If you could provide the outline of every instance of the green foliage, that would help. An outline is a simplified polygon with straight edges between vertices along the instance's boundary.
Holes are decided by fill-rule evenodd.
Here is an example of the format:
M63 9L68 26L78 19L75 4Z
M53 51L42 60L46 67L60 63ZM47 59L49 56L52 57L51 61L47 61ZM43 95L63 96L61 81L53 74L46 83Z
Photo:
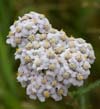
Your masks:
M0 109L47 109L45 108L52 109L83 109L97 109L99 108L100 96L100 67L100 21L100 0L49 0L0 0ZM9 27L19 15L23 15L25 13L30 11L34 11L42 13L46 15L50 21L53 26L59 29L64 29L64 31L66 31L68 35L73 35L76 37L82 37L92 44L96 53L96 61L91 70L91 75L86 83L85 82L86 85L80 88L73 88L73 89L63 100L59 102L55 102L50 99L48 100L44 103L40 103L39 101L35 101L29 100L25 94L25 89L23 92L23 90L17 82L16 79L16 74L18 65L19 64L14 61L13 51L14 50L7 45L6 44L6 37L8 33L9 29ZM95 97L90 95L95 94ZM98 102L94 101L98 100Z
M82 96L87 93L88 93L93 90L97 87L100 87L100 80L95 81L97 82L92 83L89 85L85 87L83 87L79 89L77 89L79 90L72 93L74 97L75 96Z

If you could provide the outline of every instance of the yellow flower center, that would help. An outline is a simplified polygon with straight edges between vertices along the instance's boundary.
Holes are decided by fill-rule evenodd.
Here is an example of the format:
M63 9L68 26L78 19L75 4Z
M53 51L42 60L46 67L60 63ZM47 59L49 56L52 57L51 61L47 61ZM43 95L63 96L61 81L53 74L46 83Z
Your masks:
M55 68L55 64L50 64L49 67L50 70L54 70Z
M63 89L59 89L58 91L58 95L62 95L64 92L64 90Z
M83 74L78 74L77 77L77 79L81 81L82 80L84 79L82 75Z
M47 99L50 95L49 91L44 91L43 94Z

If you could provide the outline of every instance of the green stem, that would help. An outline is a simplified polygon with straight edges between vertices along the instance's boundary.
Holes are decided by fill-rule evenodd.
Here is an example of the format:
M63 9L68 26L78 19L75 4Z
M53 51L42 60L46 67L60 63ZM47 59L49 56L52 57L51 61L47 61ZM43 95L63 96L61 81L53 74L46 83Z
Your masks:
M80 95L80 109L86 109L86 97L82 95L81 97Z

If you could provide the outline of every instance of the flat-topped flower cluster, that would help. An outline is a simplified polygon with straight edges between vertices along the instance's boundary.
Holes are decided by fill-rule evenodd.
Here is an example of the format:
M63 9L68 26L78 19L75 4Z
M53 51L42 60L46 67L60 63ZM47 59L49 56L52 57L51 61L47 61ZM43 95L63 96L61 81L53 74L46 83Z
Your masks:
M52 27L48 20L44 15L33 12L29 12L31 13L26 14L22 17L21 17L16 21L14 23L10 28L10 30L7 41L8 44L11 44L12 47L17 47L15 54L15 59L19 59L21 63L18 69L18 73L17 80L21 83L22 87L26 87L26 92L28 96L32 99L37 99L37 98L42 102L44 102L46 98L50 97L54 99L56 101L62 100L62 96L67 96L68 90L68 88L72 85L76 86L80 86L83 85L84 80L87 79L90 73L89 69L94 61L95 57L93 49L91 45L81 38L68 37L64 31L59 31L56 29L52 28Z

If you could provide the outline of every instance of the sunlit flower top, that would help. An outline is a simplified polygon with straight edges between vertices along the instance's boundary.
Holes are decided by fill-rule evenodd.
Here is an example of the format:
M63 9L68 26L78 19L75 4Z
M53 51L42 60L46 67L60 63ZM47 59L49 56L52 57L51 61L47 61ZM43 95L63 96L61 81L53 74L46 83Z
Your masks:
M19 59L21 63L18 69L18 73L17 80L21 83L22 87L26 87L26 92L28 96L32 99L37 99L37 98L42 102L44 102L46 98L52 97L55 101L58 101L62 99L62 96L67 96L68 90L68 88L72 85L76 86L80 86L83 85L84 80L87 79L90 73L89 69L94 61L95 57L93 49L91 45L81 38L68 37L64 31L59 31L53 28L47 19L44 15L33 12L28 13L30 14L26 14L22 17L19 17L19 20L14 23L15 24L11 26L7 41L7 43L12 45L14 47L18 46L17 47L15 55L15 59Z

